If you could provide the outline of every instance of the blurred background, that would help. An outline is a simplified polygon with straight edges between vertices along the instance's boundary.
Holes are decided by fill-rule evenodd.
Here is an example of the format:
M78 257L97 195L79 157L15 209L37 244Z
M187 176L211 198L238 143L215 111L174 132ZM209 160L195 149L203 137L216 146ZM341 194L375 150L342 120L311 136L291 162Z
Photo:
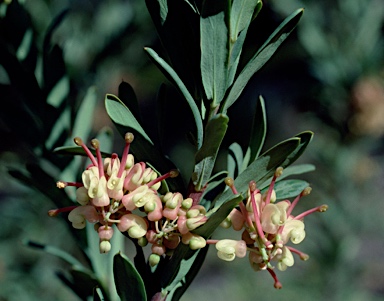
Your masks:
M284 289L278 291L273 288L273 281L267 273L253 272L246 258L227 263L220 261L211 247L202 269L182 300L308 300L382 300L384 296L384 234L383 169L384 97L384 1L332 0L318 1L266 0L259 16L252 24L247 37L244 58L261 45L285 17L298 8L305 7L305 13L298 26L264 68L254 76L238 102L231 108L228 140L242 144L249 133L247 110L261 94L266 101L268 120L267 148L304 130L313 130L316 136L299 162L316 164L317 171L301 176L313 186L312 194L302 200L298 209L305 210L324 203L329 205L328 213L311 215L306 220L307 237L299 248L311 256L307 262L298 261L286 271L278 273ZM64 218L50 219L45 212L57 206L59 198L69 198L55 188L55 183L71 163L71 159L52 154L52 148L71 144L72 133L68 131L83 100L92 98L92 110L88 114L89 138L102 131L113 137L113 148L118 152L122 147L122 141L104 111L103 102L106 93L117 94L122 79L131 84L139 100L145 129L150 133L156 126L154 101L159 85L166 80L144 53L143 46L161 47L144 1L137 0L23 1L0 1L0 87L1 95L0 194L0 300L81 300L59 278L69 265L62 259L24 244L29 240L63 249L79 260L85 260L81 250L81 234L70 228ZM63 118L61 133L54 141L50 138L51 130L58 118ZM44 99L48 106L37 105ZM219 229L216 237L225 237Z

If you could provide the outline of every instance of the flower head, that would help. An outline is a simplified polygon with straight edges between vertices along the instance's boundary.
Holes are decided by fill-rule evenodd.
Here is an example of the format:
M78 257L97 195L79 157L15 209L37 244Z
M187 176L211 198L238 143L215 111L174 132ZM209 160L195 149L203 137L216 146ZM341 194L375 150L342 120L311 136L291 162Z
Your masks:
M75 143L83 148L91 161L90 165L82 172L82 183L69 183L60 181L56 184L60 189L69 186L77 186L76 199L81 206L74 206L49 211L50 216L56 216L59 212L70 211L68 218L72 223L73 227L80 229L86 227L86 221L94 223L100 239L100 253L106 253L110 251L114 225L123 233L133 239L137 239L139 245L144 246L149 242L152 246L152 257L151 264L155 264L160 256L175 249L180 242L187 244L193 249L203 248L207 241L202 237L189 232L207 221L205 208L201 206L192 206L193 202L191 198L184 199L181 193L167 193L163 196L158 191L162 181L170 177L175 177L179 174L174 169L160 176L143 162L135 162L133 155L129 153L130 144L134 137L129 132L125 136L125 146L121 158L115 153L103 160L98 139L93 139L91 143L96 153L96 157L87 147L80 138L75 138Z
M283 168L277 168L267 191L263 196L257 188L255 182L249 183L248 195L245 204L241 202L238 208L233 209L227 218L222 224L228 228L232 223L234 230L243 230L242 235L242 241L249 253L249 261L252 268L257 271L266 270L270 273L274 280L276 288L281 288L282 286L273 270L272 262L277 262L277 268L282 271L294 265L294 260L293 253L299 255L301 259L307 260L309 256L296 249L285 245L288 243L298 244L304 240L306 234L305 233L304 217L314 212L323 212L327 209L326 205L319 206L304 212L296 216L292 215L293 210L301 197L308 195L311 192L309 187L305 189L291 202L287 200L276 202L277 198L274 188L275 181L283 172ZM228 261L233 260L236 256L241 257L236 254L233 241L227 240L222 240L216 243L219 258ZM227 179L226 183L232 190L236 195L237 193L233 180Z

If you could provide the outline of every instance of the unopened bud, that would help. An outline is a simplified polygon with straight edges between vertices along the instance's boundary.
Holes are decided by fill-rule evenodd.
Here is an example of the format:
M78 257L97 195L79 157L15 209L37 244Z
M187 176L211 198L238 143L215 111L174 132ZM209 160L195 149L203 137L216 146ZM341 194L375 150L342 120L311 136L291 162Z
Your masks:
M153 267L157 265L160 261L160 257L161 258L158 254L152 254L150 255L148 260L151 267Z
M109 241L101 241L99 246L100 252L101 254L106 253L108 253L111 249L111 245Z
M127 132L125 135L125 139L126 143L132 143L133 139L134 141L134 137L133 133Z
M301 195L302 193L302 196L306 196L310 194L312 189L311 187L307 187L302 191Z

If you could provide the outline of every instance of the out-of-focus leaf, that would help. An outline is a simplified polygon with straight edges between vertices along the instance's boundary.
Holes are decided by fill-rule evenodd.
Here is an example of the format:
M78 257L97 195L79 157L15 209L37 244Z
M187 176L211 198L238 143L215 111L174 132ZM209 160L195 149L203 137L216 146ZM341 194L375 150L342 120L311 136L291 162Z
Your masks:
M16 52L16 57L17 57L19 61L23 61L27 56L29 53L32 46L33 40L33 32L31 28L30 28L26 30L26 31L21 42L21 43Z
M223 98L227 88L228 70L228 31L225 19L226 9L227 11L226 1L208 0L204 0L200 21L201 53L201 75L206 96L210 100L212 100L212 106L217 106Z
M186 87L178 75L169 64L160 57L153 49L147 47L144 48L149 55L152 60L159 68L165 75L175 86L179 90L186 100L190 107L195 120L196 130L197 130L196 137L197 147L199 150L202 145L203 139L203 127L201 115L195 101Z
M69 11L68 9L62 12L57 16L55 18L50 25L44 38L43 47L43 67L44 93L46 96L66 73L65 64L63 57L63 53L61 48L57 45L51 45L51 41L53 33L63 20L66 16Z
M47 103L51 105L56 108L59 108L62 103L66 98L69 94L70 87L69 78L66 76L62 76L52 88L49 92L46 99Z
M105 301L105 299L101 289L97 287L95 287L93 291L93 301Z
M60 258L68 263L73 266L84 268L83 264L74 257L68 253L60 249L53 246L41 244L30 240L29 240L25 242L26 245L30 247L40 249L45 252Z
M221 114L217 115L209 121L206 127L205 134L205 138L202 146L200 150L196 153L195 160L195 171L197 180L195 184L195 188L198 192L206 184L211 176L212 172L216 159L216 157L222 141L225 135L228 125L229 118L226 115Z
M114 262L113 266L114 276L117 292L121 299L121 301L130 301L135 300L140 301L147 301L146 293L144 283L140 275L134 266L131 262L128 257L120 253L117 253L114 258Z
M283 21L283 22L271 35L268 39L261 47L246 65L234 82L227 97L226 96L225 102L221 109L221 111L225 113L230 106L236 101L242 92L248 82L251 78L272 56L278 48L296 26L300 19L304 11L303 9L298 9Z
M87 300L90 297L94 296L94 292L95 288L99 288L101 291L105 301L110 301L109 296L107 292L100 281L93 274L93 273L83 269L73 268L69 270L69 275L61 272L57 272L57 276L70 288L83 300Z

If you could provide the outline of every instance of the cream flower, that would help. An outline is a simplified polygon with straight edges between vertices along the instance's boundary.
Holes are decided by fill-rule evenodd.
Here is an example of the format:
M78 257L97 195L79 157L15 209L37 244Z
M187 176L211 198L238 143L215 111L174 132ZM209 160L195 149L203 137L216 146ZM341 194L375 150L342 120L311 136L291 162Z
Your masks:
M242 240L239 241L227 239L224 239L217 242L215 246L218 251L217 254L220 259L227 261L231 261L235 259L235 257L237 257L241 258L245 257L247 249L246 243Z
M72 226L77 229L81 229L85 228L86 224L86 220L92 223L95 223L99 221L99 216L94 206L88 205L84 205L86 206L81 206L77 207L70 212L68 216L68 220L72 222Z

